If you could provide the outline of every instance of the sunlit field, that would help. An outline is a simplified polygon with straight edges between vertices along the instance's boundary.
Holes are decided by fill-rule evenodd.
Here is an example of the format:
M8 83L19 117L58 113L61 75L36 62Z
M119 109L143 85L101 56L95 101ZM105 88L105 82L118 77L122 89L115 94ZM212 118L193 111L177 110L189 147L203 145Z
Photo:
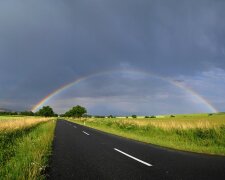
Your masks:
M174 117L166 116L163 118L120 118L101 118L77 119L67 118L71 121L107 132L121 136L133 139L144 142L181 150L188 151L211 154L225 155L225 114L219 114L207 115L179 115Z
M13 117L14 116L0 116L0 132L5 131L13 131L17 129L27 128L28 127L33 126L37 124L42 122L46 122L53 118L36 117L26 117L20 116L22 117L17 116Z
M147 126L152 126L161 128L166 130L167 129L189 129L198 128L202 129L211 128L217 128L223 125L225 125L225 115L215 115L213 116L199 116L175 117L155 118L150 118L152 119L147 118L143 119L115 119L116 122L122 124L132 125L136 125L140 127Z
M45 179L45 170L48 165L48 159L51 153L51 146L53 138L54 131L55 125L55 118L29 117L20 117L4 116L0 116L0 179Z

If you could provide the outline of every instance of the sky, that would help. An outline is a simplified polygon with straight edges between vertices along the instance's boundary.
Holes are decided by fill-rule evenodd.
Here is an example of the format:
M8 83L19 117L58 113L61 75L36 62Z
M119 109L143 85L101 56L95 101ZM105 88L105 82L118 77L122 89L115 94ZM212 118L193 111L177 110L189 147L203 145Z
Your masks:
M60 91L39 106L49 105L59 114L78 104L86 107L89 114L108 115L125 115L134 114L141 115L209 112L225 111L225 4L225 0L107 0L16 0L0 0L0 108L4 108L18 111L31 110L44 98L58 89L81 78L80 83L75 83L71 86Z

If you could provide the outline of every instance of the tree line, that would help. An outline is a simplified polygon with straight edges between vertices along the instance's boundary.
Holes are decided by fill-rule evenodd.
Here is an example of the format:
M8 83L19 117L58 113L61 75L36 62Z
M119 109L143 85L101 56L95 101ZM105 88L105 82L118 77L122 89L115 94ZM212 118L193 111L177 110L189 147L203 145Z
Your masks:
M3 115L14 115L31 116L36 116L53 117L59 117L57 116L64 117L74 117L81 118L79 117L92 118L90 117L99 118L115 118L115 116L111 115L107 116L103 116L95 115L97 116L88 115L87 112L86 108L79 105L78 105L76 106L75 106L70 109L63 114L61 114L59 115L54 112L52 107L48 106L43 106L39 111L35 112L30 111L16 112L0 112L0 116ZM156 118L156 116L152 116L154 115L150 116L145 116L145 118ZM131 115L132 118L137 118L137 115ZM176 117L173 115L169 116L172 117ZM125 117L128 118L128 116Z
M39 111L35 112L35 113L31 111L15 112L0 112L0 115L15 115L32 116L38 116L51 117L55 117L59 116L59 115L54 112L52 107L48 106L43 106ZM78 118L83 116L87 117L90 116L86 114L87 112L86 108L79 105L73 107L63 114L60 115L60 116L65 117L78 117Z

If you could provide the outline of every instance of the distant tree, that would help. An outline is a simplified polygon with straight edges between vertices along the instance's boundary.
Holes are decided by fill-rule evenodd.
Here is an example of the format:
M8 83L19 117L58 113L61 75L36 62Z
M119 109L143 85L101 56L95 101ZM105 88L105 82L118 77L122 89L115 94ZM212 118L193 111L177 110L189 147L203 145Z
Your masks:
M9 115L18 115L18 113L16 112L7 112L3 111L5 112L0 112L0 115L4 115L2 116Z
M10 112L0 112L0 115L4 116L5 115L10 115Z
M18 115L18 113L16 112L11 112L10 115Z
M114 118L114 116L113 115L109 115L108 118Z
M54 116L55 117L59 117L59 115L55 113Z
M50 106L43 106L42 109L41 109L35 114L38 116L51 117L56 116L56 115L53 110Z
M149 118L149 116L145 116L145 118Z
M97 115L93 117L97 118L105 118L105 116Z
M132 115L132 118L137 118L137 115Z
M86 113L87 113L87 112L86 108L78 105L74 107L71 108L73 109L71 109L65 113L65 116L70 117L76 117L80 118L81 117Z
M175 117L175 115L171 115L170 117Z
M214 114L211 113L209 114L208 115L208 116L212 116Z
M149 118L155 118L157 117L153 115Z
M34 116L34 113L31 111L24 111L19 113L21 114L19 115L30 116Z

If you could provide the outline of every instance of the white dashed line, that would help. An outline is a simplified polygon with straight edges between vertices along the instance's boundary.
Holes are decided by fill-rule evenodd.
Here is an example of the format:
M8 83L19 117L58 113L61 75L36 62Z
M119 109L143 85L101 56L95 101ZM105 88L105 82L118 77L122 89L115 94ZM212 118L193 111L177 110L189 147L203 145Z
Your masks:
M78 127L74 126L72 127L76 128Z
M88 132L82 131L84 134L89 135L91 134L86 133Z
M118 149L114 148L114 150L122 154L135 160L141 163L146 165L147 166L152 166L152 165L139 159L132 156Z

